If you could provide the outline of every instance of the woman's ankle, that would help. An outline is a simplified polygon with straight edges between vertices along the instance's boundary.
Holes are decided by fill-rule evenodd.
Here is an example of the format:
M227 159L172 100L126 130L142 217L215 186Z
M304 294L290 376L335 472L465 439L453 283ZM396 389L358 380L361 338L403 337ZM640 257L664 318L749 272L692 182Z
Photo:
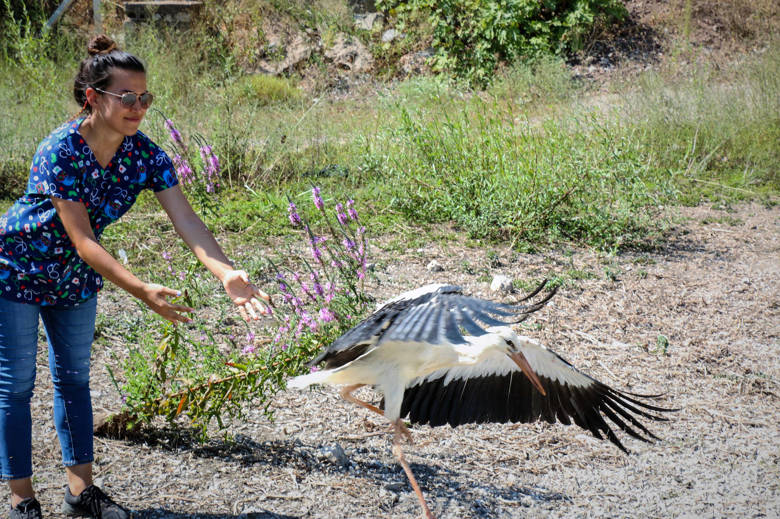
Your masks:
M22 479L9 480L8 482L11 495L11 507L14 508L22 501L27 498L35 498L35 494L32 485L31 478L20 478Z

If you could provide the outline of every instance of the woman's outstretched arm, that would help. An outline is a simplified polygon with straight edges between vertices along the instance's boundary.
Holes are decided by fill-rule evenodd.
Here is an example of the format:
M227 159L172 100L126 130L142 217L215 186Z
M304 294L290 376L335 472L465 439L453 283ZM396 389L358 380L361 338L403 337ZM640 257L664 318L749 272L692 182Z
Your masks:
M201 263L221 281L228 295L238 307L242 317L246 320L259 318L259 314L269 313L268 304L270 300L269 296L249 281L247 273L242 270L236 270L204 223L194 211L184 195L180 186L177 185L156 193L157 198L172 222L176 231L190 248Z
M182 312L192 312L193 308L169 302L166 298L179 295L178 291L156 284L145 283L129 271L99 244L91 227L86 207L80 202L65 200L55 197L51 197L54 207L64 226L66 232L81 259L105 278L134 296L141 300L154 311L163 317L173 322L187 322L191 320Z

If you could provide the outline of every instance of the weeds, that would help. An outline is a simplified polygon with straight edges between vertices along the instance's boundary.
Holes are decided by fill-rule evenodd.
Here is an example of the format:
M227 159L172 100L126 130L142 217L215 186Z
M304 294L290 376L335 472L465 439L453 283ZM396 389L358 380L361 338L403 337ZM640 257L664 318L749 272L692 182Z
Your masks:
M282 389L286 378L302 372L305 364L321 346L330 342L363 315L370 300L365 294L367 241L366 232L352 200L327 208L318 188L311 191L315 210L302 214L291 200L288 206L288 219L306 243L306 247L290 247L284 255L264 262L257 277L267 280L265 289L275 300L271 319L257 330L229 318L230 307L217 301L198 273L200 267L194 263L184 269L166 250L161 253L166 267L159 271L155 280L168 286L183 287L182 301L189 306L218 308L218 315L210 317L216 326L200 319L183 327L161 321L158 333L142 334L137 347L131 345L121 384L115 374L110 373L125 404L125 410L112 421L130 429L161 415L171 423L183 415L206 436L210 423L221 430L242 413L242 405L249 401L271 415L268 405L273 394Z

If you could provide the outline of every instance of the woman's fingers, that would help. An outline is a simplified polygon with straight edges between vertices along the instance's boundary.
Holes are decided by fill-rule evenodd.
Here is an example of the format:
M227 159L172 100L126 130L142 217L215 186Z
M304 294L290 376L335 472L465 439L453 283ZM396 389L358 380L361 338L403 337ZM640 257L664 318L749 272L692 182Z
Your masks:
M181 292L158 284L148 284L147 293L145 300L151 309L166 319L174 323L180 322L184 323L192 321L190 317L182 314L194 312L193 308L168 301L168 298L181 296Z
M253 320L258 320L259 318L253 306L251 301L243 305L243 307L245 310Z
M255 308L258 312L264 315L271 315L270 300L268 303L264 303L254 297L251 301Z

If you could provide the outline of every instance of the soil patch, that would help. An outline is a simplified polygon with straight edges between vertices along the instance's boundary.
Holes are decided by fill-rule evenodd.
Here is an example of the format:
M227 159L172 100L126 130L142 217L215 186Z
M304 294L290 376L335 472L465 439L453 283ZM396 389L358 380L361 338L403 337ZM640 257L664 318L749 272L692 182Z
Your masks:
M521 331L544 342L582 370L612 386L642 393L665 393L665 405L682 408L668 423L649 424L662 441L649 445L623 436L630 457L573 425L473 425L456 428L413 427L414 445L406 448L407 456L435 514L441 518L559 517L780 517L780 408L778 380L780 376L780 210L747 204L727 211L704 207L678 209L684 220L662 250L607 257L588 250L571 249L520 255L506 247L472 248L455 241L412 250L374 250L378 276L384 281L375 294L382 299L429 282L457 283L474 294L491 297L485 272L525 279L580 272L579 280L566 283L547 307L529 320ZM270 423L259 410L247 406L247 419L231 428L234 440L198 444L185 430L160 427L130 442L97 437L95 469L98 483L142 518L183 518L418 517L418 503L390 449L390 437L381 418L340 400L333 389L282 392L274 401L276 420ZM44 347L39 354L38 386L33 401L35 484L46 515L55 515L61 501L64 477L51 416L51 389ZM96 408L117 409L121 404L105 369L115 362L106 346L97 346L93 356L93 395ZM100 301L103 312L117 312L117 293L111 293ZM431 273L424 267L434 258L445 267L443 272ZM344 464L331 454L337 444L347 456Z

